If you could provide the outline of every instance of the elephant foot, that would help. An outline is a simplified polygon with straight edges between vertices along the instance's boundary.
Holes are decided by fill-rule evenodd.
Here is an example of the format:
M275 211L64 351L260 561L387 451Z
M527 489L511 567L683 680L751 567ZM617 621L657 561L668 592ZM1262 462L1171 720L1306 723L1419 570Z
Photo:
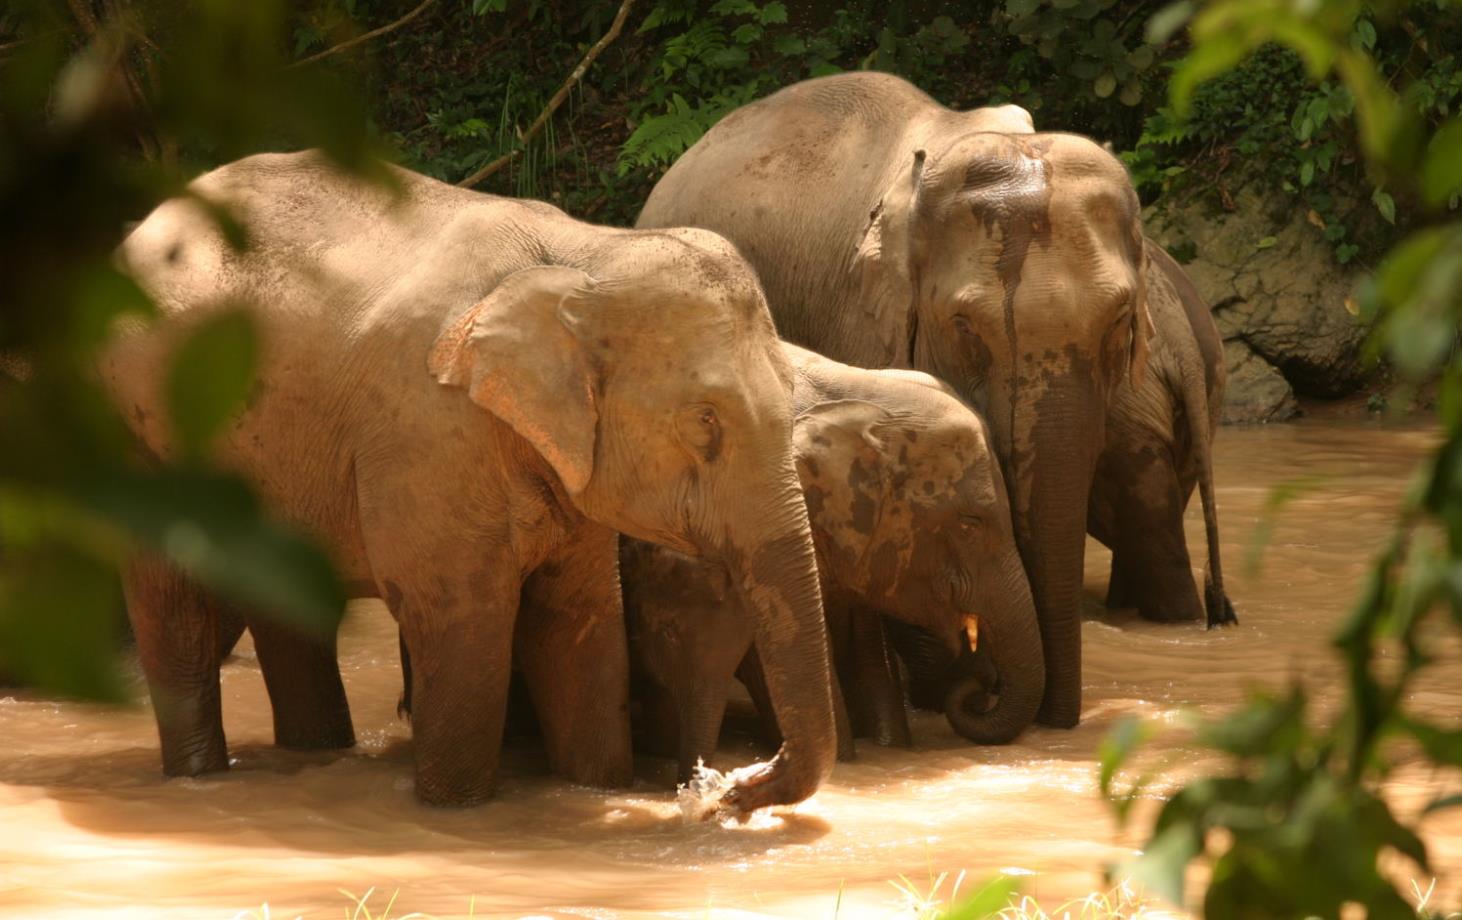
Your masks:
M1197 622L1202 615L1199 611L1183 607L1165 606L1138 606L1138 612L1140 617L1151 622L1168 624Z
M212 727L191 731L173 731L163 728L161 732L161 742L164 775L171 777L190 777L229 770L229 765L226 744L220 725L216 730Z
M348 713L325 721L310 719L294 722L276 723L276 746L289 750L300 751L331 750L352 748L356 743L351 720Z
M416 797L422 804L436 808L469 808L482 804L493 797L494 791L492 784L476 784L464 785L424 783L418 774L416 789Z
M1217 626L1237 625L1238 620L1234 607L1226 594L1209 585L1205 589L1205 600L1207 628L1211 629Z
M1065 701L1058 702L1047 699L1043 701L1036 717L1036 722L1047 727L1063 729L1074 729L1080 722L1080 702L1078 698L1069 702Z

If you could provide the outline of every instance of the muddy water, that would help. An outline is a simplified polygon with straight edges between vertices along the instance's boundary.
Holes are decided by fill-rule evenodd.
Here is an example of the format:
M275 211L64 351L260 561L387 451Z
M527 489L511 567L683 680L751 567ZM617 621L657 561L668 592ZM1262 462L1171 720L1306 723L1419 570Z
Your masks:
M226 727L237 765L226 777L163 781L151 715L144 708L118 713L12 695L0 701L0 915L31 917L227 918L269 903L273 917L339 917L348 901L336 889L379 891L369 904L379 914L390 891L401 891L392 916L415 909L443 916L742 917L831 917L899 916L908 911L890 880L902 875L924 892L941 872L973 878L1014 871L1047 904L1101 887L1100 865L1130 852L1136 840L1119 838L1095 793L1095 746L1117 718L1129 712L1171 721L1184 706L1215 714L1243 699L1244 690L1301 675L1335 689L1324 641L1356 590L1368 558L1385 534L1415 461L1434 438L1428 431L1345 422L1224 431L1218 443L1219 490L1231 587L1243 625L1221 632L1146 624L1128 615L1098 615L1108 559L1098 546L1089 553L1084 723L1075 731L1033 729L1011 747L979 749L960 743L936 716L916 719L916 753L861 747L859 762L839 766L830 784L798 810L731 827L682 824L665 782L669 764L645 758L639 787L617 795L567 787L540 775L541 760L530 748L510 751L501 798L486 807L457 813L418 807L411 791L409 732L394 714L399 682L392 625L377 603L354 607L342 637L343 666L361 743L355 750L326 757L275 752L260 672L248 646L223 669ZM1242 560L1272 486L1305 476L1317 481L1279 517L1259 573L1245 575ZM1462 819L1425 826L1450 901L1462 903ZM1458 778L1405 768L1393 796L1408 811L1438 789L1459 790ZM1437 678L1418 690L1413 705L1439 716L1462 717L1462 682ZM1194 759L1177 736L1159 744L1180 771L1193 769ZM724 748L725 765L753 756L749 740ZM1190 544L1201 546L1201 520L1190 514Z

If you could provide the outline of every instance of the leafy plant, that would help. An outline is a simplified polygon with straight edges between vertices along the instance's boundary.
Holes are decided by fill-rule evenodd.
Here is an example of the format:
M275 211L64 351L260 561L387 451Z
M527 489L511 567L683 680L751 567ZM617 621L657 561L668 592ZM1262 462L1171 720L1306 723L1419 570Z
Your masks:
M202 156L236 157L270 143L282 134L322 148L348 169L372 170L361 110L327 78L284 72L287 24L281 3L197 4L155 25L128 4L112 4L116 18L96 19L88 4L73 4L71 15L40 2L19 5L4 20L14 39L0 64L0 283L7 295L0 321L0 430L7 434L0 456L0 667L12 677L67 694L114 701L126 696L114 664L122 613L119 570L137 552L161 556L222 595L307 630L332 631L343 610L343 593L322 551L264 511L241 479L210 464L209 447L251 393L258 334L246 311L219 311L186 335L162 381L177 456L149 456L95 377L96 362L118 325L151 322L158 311L146 295L114 266L110 256L126 221L142 218L161 198L183 192L183 164ZM237 246L247 245L248 230L216 203L198 199Z
M1376 322L1372 346L1413 383L1441 374L1444 437L1405 503L1398 528L1372 569L1367 587L1332 642L1344 661L1347 692L1341 712L1315 713L1303 688L1255 697L1243 710L1199 725L1196 743L1227 758L1223 770L1186 782L1162 807L1134 874L1170 899L1182 904L1184 870L1195 859L1209 862L1212 874L1203 904L1206 917L1340 917L1347 903L1364 905L1367 917L1413 917L1417 911L1391 876L1381 871L1382 860L1397 856L1421 871L1429 870L1427 849L1416 833L1394 814L1381 791L1390 768L1390 741L1405 738L1438 765L1462 766L1462 725L1436 725L1405 706L1408 690L1432 661L1428 650L1443 630L1462 631L1462 586L1453 576L1462 555L1462 372L1453 357L1462 307L1462 222L1433 209L1434 226L1411 234L1389 254L1362 296L1366 316ZM1274 40L1291 46L1312 78L1323 80L1333 72L1346 93L1326 87L1323 99L1352 99L1359 148L1377 179L1437 208L1462 189L1462 134L1455 116L1427 138L1422 115L1380 77L1359 5L1340 0L1281 8L1251 0L1213 0L1192 23L1193 52L1178 66L1172 85L1174 109L1183 112L1199 97L1195 88ZM1103 751L1101 786L1122 821L1147 782L1118 785L1117 771L1143 736L1130 722L1120 727ZM1331 104L1311 102L1295 115L1309 129L1333 123ZM1462 805L1462 796L1432 801L1428 812ZM1384 216L1395 207L1389 194L1372 199Z

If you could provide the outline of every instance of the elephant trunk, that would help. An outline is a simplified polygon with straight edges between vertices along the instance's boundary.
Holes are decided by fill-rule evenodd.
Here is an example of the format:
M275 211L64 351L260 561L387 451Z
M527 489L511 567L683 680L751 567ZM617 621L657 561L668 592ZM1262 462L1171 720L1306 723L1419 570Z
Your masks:
M762 524L742 538L732 533L725 556L755 625L755 643L765 676L765 686L784 742L774 759L740 783L728 796L728 803L743 812L772 805L796 803L810 796L833 769L837 745L827 635L811 533L803 496L790 469L787 478L792 484L785 495L773 500Z
M1020 558L1012 552L997 580L997 591L979 608L977 641L980 648L987 651L995 679L976 672L974 664L980 659L966 651L956 664L944 698L945 715L957 734L979 744L1005 744L1015 739L1035 718L1047 685L1041 636L1034 601Z
M1012 500L1016 540L1024 563L1036 607L1044 653L1045 691L1037 719L1045 724L1066 729L1079 722L1081 703L1081 600L1087 508L1096 458L1104 437L1105 407L1100 390L1087 374L1069 373L1019 404L1013 419L1009 467L1006 478Z

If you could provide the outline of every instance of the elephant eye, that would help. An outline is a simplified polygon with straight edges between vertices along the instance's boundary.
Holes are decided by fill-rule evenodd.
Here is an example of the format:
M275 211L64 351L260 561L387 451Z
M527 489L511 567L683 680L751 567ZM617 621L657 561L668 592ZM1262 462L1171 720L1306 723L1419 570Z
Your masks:
M973 534L978 532L984 527L984 522L982 518L976 515L970 515L961 515L959 519L959 526L962 532L969 534Z
M718 415L714 407L703 404L688 407L683 412L677 424L677 428L685 444L707 462L715 461L721 452L722 430Z
M952 321L955 328L961 335L972 336L976 334L968 318L961 314L956 314Z

